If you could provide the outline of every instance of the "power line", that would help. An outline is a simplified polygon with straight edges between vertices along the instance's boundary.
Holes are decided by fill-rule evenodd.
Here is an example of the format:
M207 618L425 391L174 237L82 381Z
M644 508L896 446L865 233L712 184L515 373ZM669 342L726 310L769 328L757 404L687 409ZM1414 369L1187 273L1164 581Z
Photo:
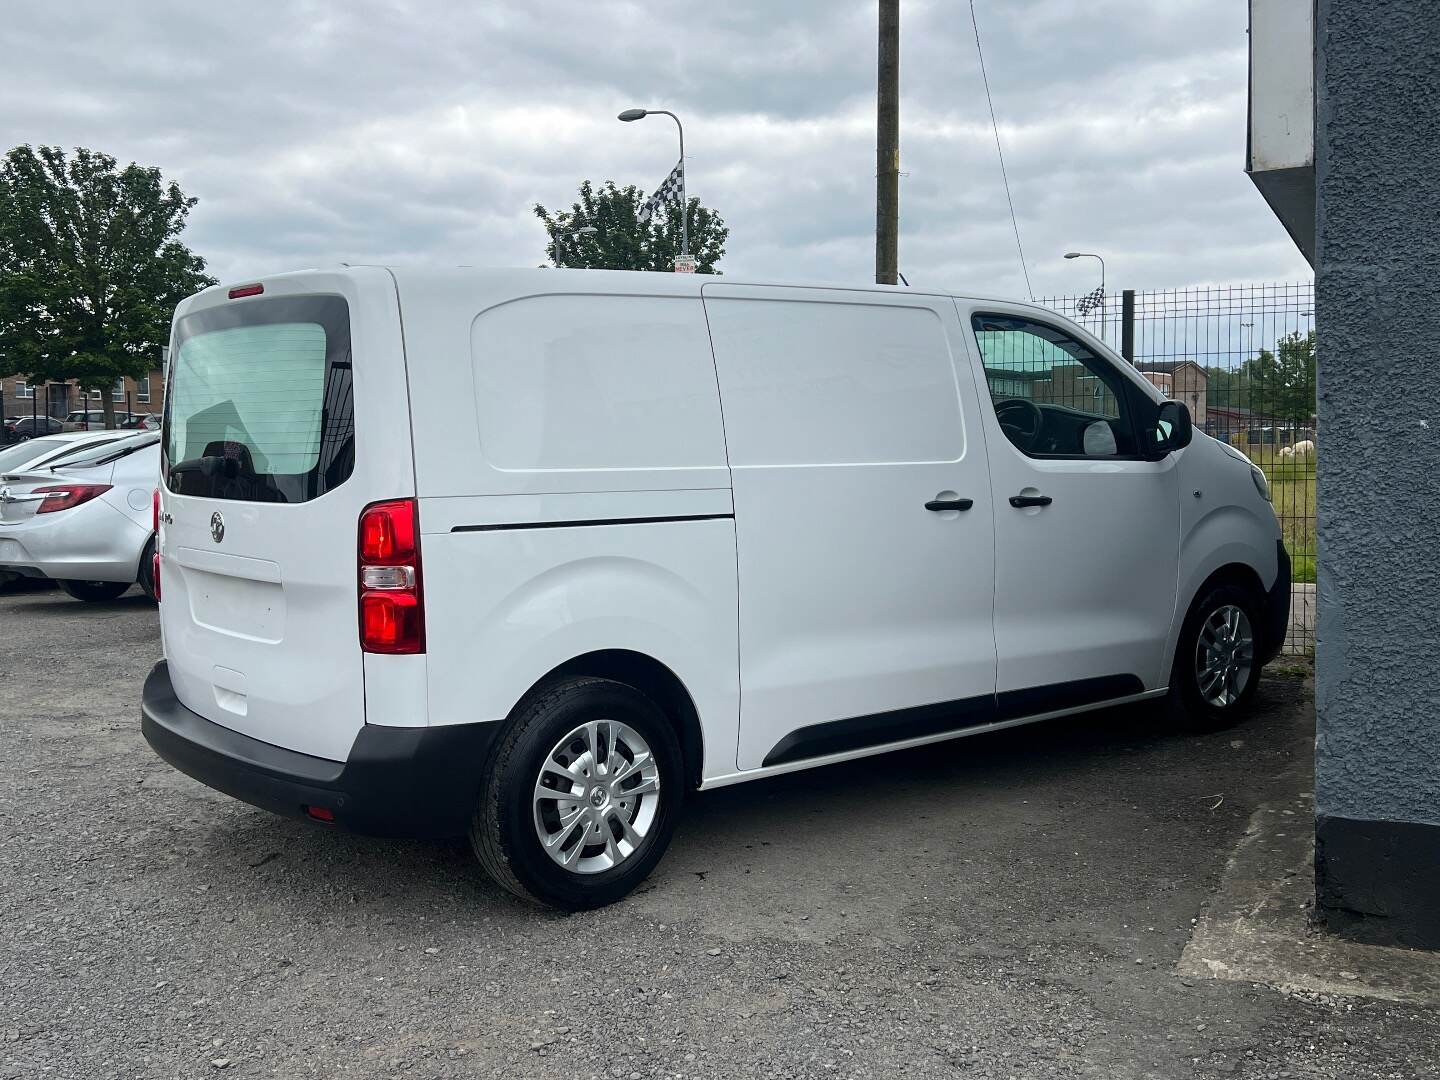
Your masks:
M974 0L969 0L969 4L982 79L990 113L1002 178L1027 291L1031 300L1034 301L1034 293L1030 283L1007 173L990 89L988 81L975 11Z

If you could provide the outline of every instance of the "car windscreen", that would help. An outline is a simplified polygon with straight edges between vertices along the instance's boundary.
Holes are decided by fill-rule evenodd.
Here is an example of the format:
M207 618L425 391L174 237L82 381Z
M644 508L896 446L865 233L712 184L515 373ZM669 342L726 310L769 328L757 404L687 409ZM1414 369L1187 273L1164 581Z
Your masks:
M301 502L316 498L347 480L354 467L354 435L349 318L347 302L336 296L302 296L249 301L207 308L181 319L177 325L167 400L162 471L171 492L205 498L265 502Z
M155 443L159 437L154 432L114 438L108 438L95 443L87 443L70 453L58 455L43 464L53 470L65 470L103 464L127 453Z
M67 440L40 438L20 443L0 450L0 474L16 470L35 460L66 446Z

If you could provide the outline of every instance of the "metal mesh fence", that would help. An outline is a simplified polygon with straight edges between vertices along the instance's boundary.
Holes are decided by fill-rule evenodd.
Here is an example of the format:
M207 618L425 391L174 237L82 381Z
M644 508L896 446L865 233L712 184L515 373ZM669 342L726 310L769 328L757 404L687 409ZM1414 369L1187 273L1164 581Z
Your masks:
M1201 430L1246 452L1266 473L1293 566L1291 625L1284 652L1308 656L1314 649L1316 543L1315 538L1315 367L1314 286L1309 282L1200 287L1170 290L1136 290L1097 299L1094 295L1053 297L1040 301L1077 322L1122 354L1167 396L1185 402Z

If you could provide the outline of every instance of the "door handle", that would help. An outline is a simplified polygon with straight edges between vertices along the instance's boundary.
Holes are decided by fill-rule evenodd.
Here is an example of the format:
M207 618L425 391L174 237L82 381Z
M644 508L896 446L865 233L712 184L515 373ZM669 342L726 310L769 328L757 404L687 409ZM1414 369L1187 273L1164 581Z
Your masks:
M924 504L926 509L933 512L952 511L967 511L973 506L973 500L966 498L958 498L956 499L932 499Z
M1008 501L1012 507L1021 508L1050 505L1053 501L1051 497L1043 495L1016 495L1010 497Z

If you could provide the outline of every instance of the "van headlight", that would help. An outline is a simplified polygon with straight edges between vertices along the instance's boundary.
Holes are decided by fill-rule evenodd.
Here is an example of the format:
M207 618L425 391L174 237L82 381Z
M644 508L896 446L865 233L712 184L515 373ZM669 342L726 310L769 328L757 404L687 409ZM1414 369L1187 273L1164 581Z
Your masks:
M1272 502L1272 496L1268 480L1262 470L1258 467L1252 465L1251 473L1252 479L1257 490L1263 499L1268 502Z

